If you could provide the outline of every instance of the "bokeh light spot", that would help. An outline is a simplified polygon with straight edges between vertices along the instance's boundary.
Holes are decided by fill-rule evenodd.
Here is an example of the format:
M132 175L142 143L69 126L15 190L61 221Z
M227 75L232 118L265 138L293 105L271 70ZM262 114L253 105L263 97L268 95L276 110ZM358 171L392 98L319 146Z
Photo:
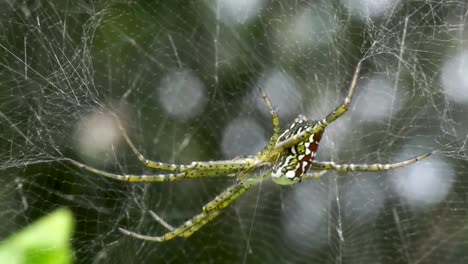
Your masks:
M229 158L236 157L234 156L250 155L259 151L264 147L266 143L266 139L264 135L264 129L260 126L253 119L241 117L230 122L224 130L221 144L224 157Z
M105 161L102 157L103 154L111 153L113 145L118 143L121 137L121 135L118 130L114 117L109 113L94 113L82 117L76 125L75 130L76 145L79 153L84 158L89 161L101 163Z
M247 22L253 19L261 10L265 3L265 0L218 0L217 2L219 10L219 19L223 21L224 23L233 25L238 24L242 24Z
M161 104L168 114L176 118L183 119L187 119L198 115L206 104L206 90L204 85L200 79L192 72L188 70L184 70L180 71L176 70L168 73L161 81L159 89L159 103Z
M352 15L356 16L364 20L368 19L368 18L381 16L385 14L385 12L393 8L397 1L393 0L343 0L344 5Z
M281 119L286 119L299 114L299 108L301 101L301 96L296 83L292 77L285 72L277 70L273 70L266 73L263 78L260 79L255 87L261 87L266 93L276 111ZM265 116L269 116L270 114L267 109L264 102L257 89L254 88L253 95L256 100L257 109L261 111Z
M353 110L352 114L357 116L366 121L378 121L389 117L390 113L395 114L398 112L400 99L399 101L398 93L394 99L393 85L389 80L376 76L371 76L361 83L360 83L356 98L353 106Z
M451 189L454 175L454 171L447 163L442 160L438 160L434 155L425 160L420 161L416 163L401 169L391 171L391 177L388 178L397 194L415 208L419 208L438 204L444 199Z
M446 95L450 100L460 103L464 103L468 102L468 51L463 51L463 52L454 56L446 61L442 67L442 71L441 78L442 86Z

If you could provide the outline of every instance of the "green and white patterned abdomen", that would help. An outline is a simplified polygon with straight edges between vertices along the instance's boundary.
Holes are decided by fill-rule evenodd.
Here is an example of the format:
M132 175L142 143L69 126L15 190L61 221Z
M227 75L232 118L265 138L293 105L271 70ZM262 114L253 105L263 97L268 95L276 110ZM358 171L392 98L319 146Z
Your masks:
M297 144L289 148L284 149L279 155L273 167L272 174L272 178L274 182L283 185L288 185L296 183L301 180L303 175L307 173L315 156L322 134L323 133L311 134L308 139ZM310 121L304 116L301 115L296 118L294 122L278 139L277 143L284 141L300 133L310 127L314 127L317 123L317 121Z

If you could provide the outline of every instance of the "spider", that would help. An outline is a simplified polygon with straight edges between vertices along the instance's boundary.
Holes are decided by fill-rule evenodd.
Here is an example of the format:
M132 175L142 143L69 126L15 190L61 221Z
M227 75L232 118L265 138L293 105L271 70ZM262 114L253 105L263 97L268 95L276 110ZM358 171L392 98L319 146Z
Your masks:
M304 115L299 115L287 130L280 134L279 119L264 91L260 89L263 100L271 115L273 126L273 134L264 149L254 155L230 160L210 161L196 161L186 165L153 161L145 158L134 145L117 117L116 118L118 127L125 141L139 160L147 167L166 171L171 173L147 175L122 175L106 172L70 159L68 160L76 166L92 173L122 181L133 182L148 182L175 181L188 178L200 178L221 176L236 177L237 181L209 202L203 206L201 212L178 227L173 227L152 211L148 211L154 219L169 231L161 236L149 236L130 231L122 228L118 228L121 233L139 239L162 242L178 237L187 238L220 214L220 212L250 188L263 181L270 178L276 183L282 185L288 185L295 184L303 180L321 177L327 170L344 171L378 171L394 169L413 163L428 157L431 152L400 162L388 164L337 164L332 161L315 161L314 158L318 148L321 137L326 127L345 113L348 109L355 89L361 66L361 60L357 66L345 99L343 103L321 120L317 121L309 120ZM308 173L309 169L320 172Z

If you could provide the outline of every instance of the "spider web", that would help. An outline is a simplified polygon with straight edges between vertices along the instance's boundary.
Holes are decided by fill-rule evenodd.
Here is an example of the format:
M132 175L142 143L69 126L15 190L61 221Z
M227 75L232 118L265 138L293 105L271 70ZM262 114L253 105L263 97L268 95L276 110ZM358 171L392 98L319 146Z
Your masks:
M5 237L58 207L68 206L75 213L76 229L72 243L76 261L88 263L142 263L146 262L189 263L465 263L468 238L467 170L468 108L468 54L465 28L468 9L463 1L313 1L220 0L216 1L26 1L4 1L0 3L0 213L0 238ZM121 140L110 113L119 113L133 141L147 158L168 162L187 163L192 161L229 159L262 150L272 132L271 120L257 88L264 87L278 113L284 129L299 113L318 120L342 102L356 65L363 58L363 68L350 111L327 128L316 159L346 163L392 163L434 150L435 154L426 160L390 172L348 173L328 172L324 177L291 186L279 186L267 181L243 195L218 217L188 239L175 239L161 244L125 237L116 230L119 226L144 234L159 235L167 231L152 219L147 211L152 210L173 225L181 224L199 212L201 207L234 181L230 178L191 180L170 183L128 184L81 171L63 160L69 157L114 173L149 173Z

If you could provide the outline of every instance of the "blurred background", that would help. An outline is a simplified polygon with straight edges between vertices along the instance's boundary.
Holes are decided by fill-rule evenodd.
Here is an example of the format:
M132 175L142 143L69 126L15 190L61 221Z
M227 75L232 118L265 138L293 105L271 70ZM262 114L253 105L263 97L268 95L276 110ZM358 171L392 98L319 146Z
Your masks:
M75 230L72 242L75 262L81 263L466 263L468 259L468 53L466 24L468 8L464 1L397 1L393 0L289 1L259 0L151 1L7 1L0 2L0 222L0 238L4 238L56 208L69 207L75 216ZM356 65L361 59L363 63L356 93L348 113L329 126L322 140L317 159L342 163L393 163L435 150L430 158L390 172L329 172L321 178L290 186L279 186L268 180L243 195L218 217L188 239L177 238L164 243L147 242L122 235L116 228L121 227L147 235L162 235L166 230L151 218L148 211L152 210L175 226L198 214L204 204L235 182L232 178L189 180L170 183L131 183L121 182L83 171L65 161L68 157L113 173L156 173L141 164L122 139L111 113L117 113L138 149L149 159L186 164L198 160L219 160L254 154L264 147L272 133L271 119L257 88L265 89L279 115L283 130L300 114L315 120L321 118L343 102Z

